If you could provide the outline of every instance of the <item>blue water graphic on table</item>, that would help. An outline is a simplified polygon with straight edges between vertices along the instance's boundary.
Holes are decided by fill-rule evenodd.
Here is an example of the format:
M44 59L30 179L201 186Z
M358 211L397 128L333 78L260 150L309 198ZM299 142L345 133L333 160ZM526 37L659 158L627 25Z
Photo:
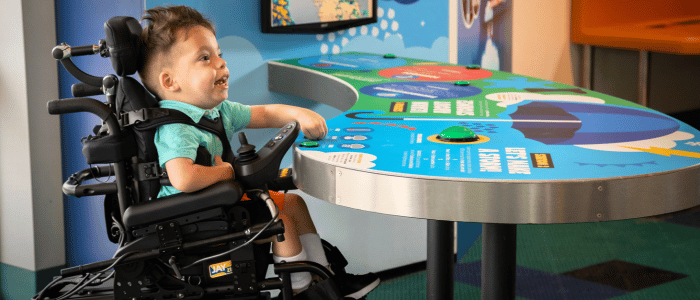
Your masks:
M348 54L344 55L330 55L310 57L298 60L299 64L314 68L321 69L348 70L365 70L391 68L403 66L406 64L406 60L399 58L387 58L387 59L374 55L357 55Z
M495 130L498 128L495 124L488 124L477 122L459 122L459 125L464 126L470 129L476 133L478 134L485 133L499 133Z

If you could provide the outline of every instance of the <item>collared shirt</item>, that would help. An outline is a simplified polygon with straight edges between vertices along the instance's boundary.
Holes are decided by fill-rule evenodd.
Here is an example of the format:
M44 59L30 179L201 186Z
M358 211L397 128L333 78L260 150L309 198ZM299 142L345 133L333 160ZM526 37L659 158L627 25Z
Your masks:
M157 130L154 137L154 143L157 149L161 168L165 168L165 163L172 159L182 157L195 161L198 147L203 146L208 150L212 158L211 165L214 166L214 155L222 156L223 150L223 145L218 137L212 133L202 130L190 125L179 123L161 125ZM226 100L211 110L206 110L187 103L170 100L161 100L158 107L174 109L184 113L197 123L204 117L211 119L222 117L223 124L225 129L227 138L231 141L234 134L248 126L251 118L251 107L246 105ZM171 186L162 186L158 198L182 192Z

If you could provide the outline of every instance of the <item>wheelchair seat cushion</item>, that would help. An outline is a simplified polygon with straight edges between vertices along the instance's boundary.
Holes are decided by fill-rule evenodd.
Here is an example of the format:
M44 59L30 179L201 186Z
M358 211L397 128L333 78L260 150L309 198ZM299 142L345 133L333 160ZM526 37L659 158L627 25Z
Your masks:
M243 194L242 188L235 180L226 180L215 184L199 191L191 193L182 193L149 201L133 204L127 208L122 217L124 225L127 229L139 226L149 225L168 220L177 217L201 211L218 207L231 206L239 202Z

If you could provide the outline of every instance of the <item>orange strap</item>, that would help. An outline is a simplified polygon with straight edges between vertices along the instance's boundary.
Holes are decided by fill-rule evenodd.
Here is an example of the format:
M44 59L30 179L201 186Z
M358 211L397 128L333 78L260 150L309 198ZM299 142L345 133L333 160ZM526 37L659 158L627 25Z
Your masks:
M269 194L277 206L280 211L282 211L284 206L284 202L285 194L283 193L278 192L269 190ZM246 201L251 199L246 195L248 194L244 194L243 198L242 196L242 201Z

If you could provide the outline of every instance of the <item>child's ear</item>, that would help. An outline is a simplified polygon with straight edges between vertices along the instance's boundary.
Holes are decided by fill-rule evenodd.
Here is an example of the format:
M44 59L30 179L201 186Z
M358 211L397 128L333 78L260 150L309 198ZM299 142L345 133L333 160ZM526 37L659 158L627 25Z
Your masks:
M171 73L167 71L163 71L159 74L159 78L158 76L160 86L165 90L170 92L174 92L178 90L179 88L172 75Z

